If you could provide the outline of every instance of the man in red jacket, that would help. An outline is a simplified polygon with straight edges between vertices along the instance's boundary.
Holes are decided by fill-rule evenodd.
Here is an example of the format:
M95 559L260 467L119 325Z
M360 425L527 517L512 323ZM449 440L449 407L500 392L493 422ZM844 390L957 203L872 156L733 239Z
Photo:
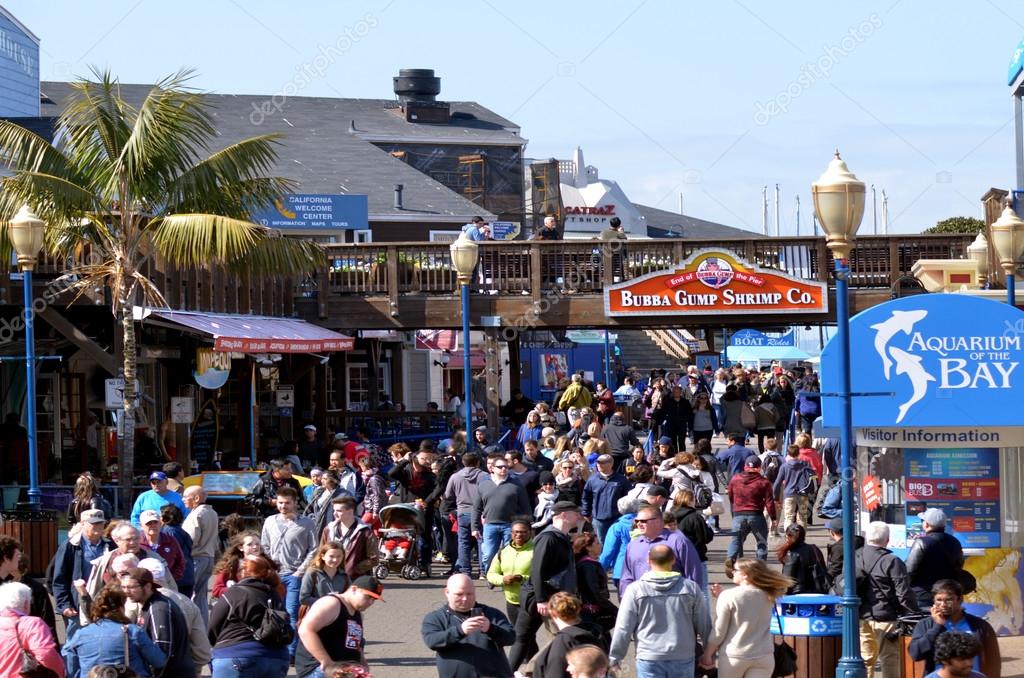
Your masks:
M743 472L733 476L728 485L728 490L732 505L733 526L734 536L728 548L725 564L725 573L727 577L732 578L734 561L743 557L743 545L747 534L753 533L756 543L756 554L758 559L767 560L767 547L768 527L765 517L765 510L773 522L778 514L772 484L760 473L761 463L759 457L751 455L745 460Z

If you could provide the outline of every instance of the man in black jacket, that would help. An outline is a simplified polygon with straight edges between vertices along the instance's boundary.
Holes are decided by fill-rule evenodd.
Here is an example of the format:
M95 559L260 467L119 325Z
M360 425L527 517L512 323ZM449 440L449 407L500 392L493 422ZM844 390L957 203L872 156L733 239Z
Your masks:
M511 523L514 517L531 515L530 504L524 487L509 477L509 465L505 459L497 457L492 464L492 473L488 476L481 476L478 485L478 491L472 514L473 536L481 546L482 576L489 570L490 561L511 538Z
M196 668L192 658L189 643L189 627L181 610L169 599L157 591L151 571L136 566L128 570L120 579L121 585L130 601L141 605L140 622L154 643L169 657L161 672L154 673L158 676L179 677L196 675Z
M870 522L866 529L865 546L856 552L855 563L858 594L860 598L860 638L861 650L867 669L867 678L874 678L876 660L881 662L881 675L887 678L900 677L900 640L897 623L899 617L908 613L918 612L917 601L910 587L909 579L904 562L885 548L889 540L889 528L883 521Z
M290 462L280 459L274 459L269 462L269 470L260 475L257 482L245 499L246 503L250 505L265 518L277 513L275 501L278 489L288 486L295 490L299 499L299 508L304 507L303 490L298 480L292 477L292 467Z
M473 582L467 575L459 573L449 577L445 590L446 605L425 615L421 627L421 635L426 646L437 654L436 664L439 678L474 678L481 676L500 678L511 678L514 674L501 648L511 644L516 636L508 618L499 610L477 602Z
M837 595L841 595L843 580L842 576L843 564L843 522L841 518L832 518L827 524L830 542L827 548L827 558L826 573L833 590ZM855 535L854 540L855 551L864 546L864 538L860 535Z
M964 557L962 546L957 538L945 532L947 518L942 510L935 508L931 508L917 515L922 521L923 534L915 540L906 561L912 587L921 605L930 605L932 601L931 594L932 587L938 580L949 579L959 580L964 563Z
M552 524L535 537L533 557L529 577L520 587L520 598L521 610L515 626L515 643L509 652L509 662L514 670L537 651L536 636L544 617L548 616L547 602L558 591L575 594L577 589L576 574L570 532L580 524L582 515L580 507L570 502L555 502L552 511Z
M916 661L925 661L925 670L927 674L935 670L935 643L939 636L949 631L958 631L973 634L978 640L982 651L974 660L974 670L990 678L998 678L1001 674L1001 657L997 637L991 625L983 619L965 612L962 607L964 593L962 585L955 580L947 579L936 583L932 590L934 601L930 610L930 616L923 619L915 626L908 650L911 657Z
M610 451L616 462L617 466L630 456L631 450L639 444L635 429L631 426L624 423L622 416L617 413L610 417L602 432L602 436L609 446Z

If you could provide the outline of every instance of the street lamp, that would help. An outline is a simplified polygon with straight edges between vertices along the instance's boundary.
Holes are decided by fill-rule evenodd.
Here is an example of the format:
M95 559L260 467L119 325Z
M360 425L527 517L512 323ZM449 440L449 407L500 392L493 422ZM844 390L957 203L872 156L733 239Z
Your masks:
M1001 215L990 227L992 244L1002 267L1006 275L1007 297L1009 304L1015 305L1015 280L1016 262L1024 253L1024 223L1013 210L1008 200Z
M35 358L34 347L34 314L32 294L32 274L39 252L42 247L45 227L44 222L32 212L27 204L22 206L10 223L9 234L11 242L16 252L19 267L23 274L23 286L25 337L26 399L29 465L29 484L28 497L29 509L39 509L41 496L38 477Z
M850 171L837 150L827 169L812 186L814 209L834 258L836 286L837 339L840 352L840 368L838 396L840 403L840 461L843 532L843 613L842 654L836 670L836 678L863 678L867 672L859 647L859 600L856 594L854 536L854 501L853 484L855 476L852 426L848 289L849 269L848 258L865 208L865 185Z
M466 233L462 233L450 246L451 259L456 272L461 291L461 301L463 344L463 359L465 427L468 441L470 439L470 427L472 420L472 394L471 365L469 285L478 262L478 245L467 237Z

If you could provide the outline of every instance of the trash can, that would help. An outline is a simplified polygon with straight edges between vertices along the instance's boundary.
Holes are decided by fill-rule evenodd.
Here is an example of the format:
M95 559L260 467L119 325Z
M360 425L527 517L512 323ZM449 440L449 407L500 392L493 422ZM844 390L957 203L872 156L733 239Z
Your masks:
M909 654L909 647L914 629L919 621L929 617L929 613L916 613L902 616L897 620L902 636L900 640L902 651L902 678L923 678L926 674L925 661L914 661Z
M771 633L780 637L796 651L796 678L817 678L834 674L841 656L842 610L839 596L813 594L798 594L780 597L776 602L777 618L773 615Z
M57 512L50 509L30 510L18 509L10 511L4 510L0 522L0 534L12 537L20 541L29 560L28 575L35 577L44 577L51 558L57 549Z

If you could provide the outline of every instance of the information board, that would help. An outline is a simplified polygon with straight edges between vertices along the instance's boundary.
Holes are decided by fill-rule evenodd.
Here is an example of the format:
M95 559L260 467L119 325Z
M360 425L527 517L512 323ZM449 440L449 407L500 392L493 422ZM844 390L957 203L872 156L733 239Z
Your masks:
M982 548L1000 548L999 465L999 450L994 448L959 448L937 449L917 449L904 449L906 519L908 543L921 534L921 522L917 515L928 508L939 508L947 515L946 531L957 537L965 547Z
M228 495L245 495L249 493L259 479L260 472L211 472L202 474L202 485L208 494L221 496Z

